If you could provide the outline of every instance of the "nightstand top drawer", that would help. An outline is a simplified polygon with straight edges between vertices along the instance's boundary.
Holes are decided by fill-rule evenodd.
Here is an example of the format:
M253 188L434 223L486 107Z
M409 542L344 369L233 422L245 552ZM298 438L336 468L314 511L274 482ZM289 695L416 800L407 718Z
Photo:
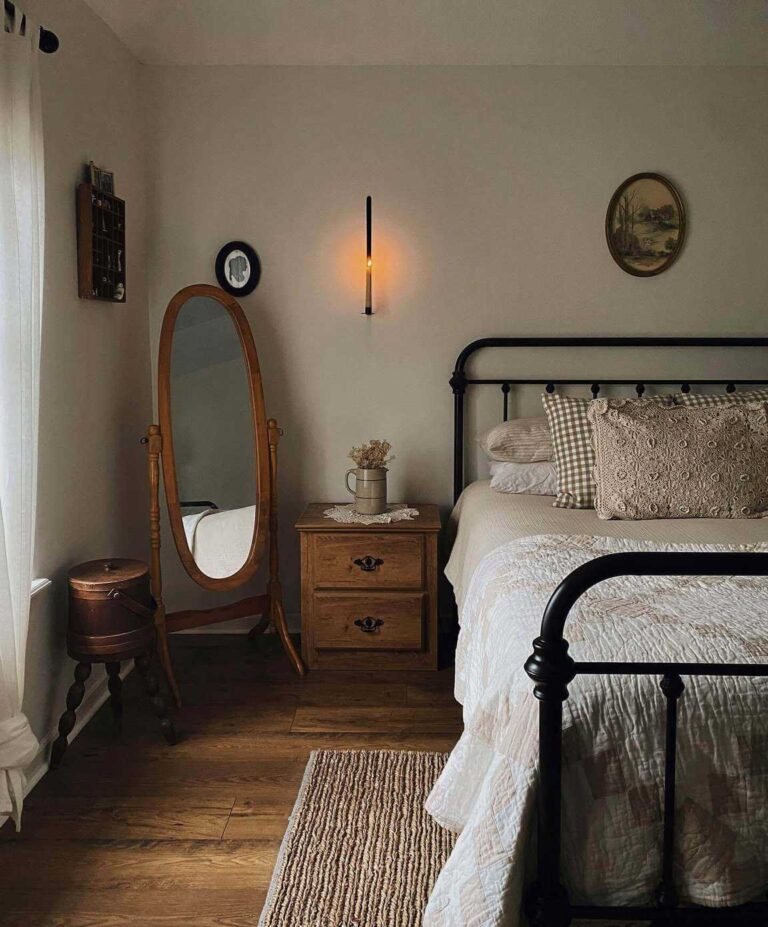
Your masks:
M394 587L421 588L424 581L424 538L415 534L343 533L314 533L309 540L313 547L313 581L315 586L371 588Z
M356 532L384 533L437 532L441 527L438 505L431 504L408 503L419 511L419 516L411 520L405 520L388 524L373 524L369 526L358 524L341 524L323 515L324 511L336 504L346 503L314 503L309 505L294 525L299 531L314 532L322 532L337 531L341 533Z

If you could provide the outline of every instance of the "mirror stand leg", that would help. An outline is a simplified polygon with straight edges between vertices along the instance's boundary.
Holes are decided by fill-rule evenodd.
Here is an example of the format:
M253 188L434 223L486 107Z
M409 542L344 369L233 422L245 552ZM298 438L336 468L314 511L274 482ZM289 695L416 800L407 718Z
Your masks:
M117 733L122 731L123 704L122 701L122 681L120 675L120 662L109 662L105 664L108 677L108 687L110 695L110 705L112 713L114 726Z
M288 631L282 600L282 591L278 581L275 591L270 591L270 605L271 619L280 637L284 651L298 674L302 676L306 675L307 669L295 648Z
M158 657L175 704L178 709L182 704L179 688L174 673L169 650L167 630L165 620L165 606L160 604L155 614L157 646Z
M248 635L249 640L255 640L258 636L266 631L270 623L271 604L270 607L265 614L263 614L257 624L252 627L249 632Z
M282 432L274 418L269 418L268 423L268 437L270 453L270 477L271 481L269 519L269 579L267 591L270 598L269 617L280 637L283 648L294 668L300 676L306 675L307 670L301 658L298 654L289 635L283 606L282 587L279 576L278 521L277 472L277 449Z
M135 657L135 665L145 684L145 689L159 723L162 732L168 744L173 746L177 741L176 731L172 721L168 715L165 703L160 692L158 681L151 667L150 654L144 653Z
M150 526L151 561L150 570L152 595L155 601L155 613L154 617L158 655L165 676L176 706L181 708L181 699L179 690L173 671L168 645L165 610L162 594L162 575L160 553L161 546L159 486L160 480L160 460L163 444L162 435L158 425L153 424L148 427L147 436L142 440L148 447L148 474L150 494L149 520Z

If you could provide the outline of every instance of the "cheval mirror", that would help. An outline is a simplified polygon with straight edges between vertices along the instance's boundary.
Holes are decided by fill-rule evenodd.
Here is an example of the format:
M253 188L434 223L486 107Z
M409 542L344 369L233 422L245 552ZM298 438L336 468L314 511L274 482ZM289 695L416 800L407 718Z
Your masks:
M250 638L274 625L286 653L299 675L307 672L287 632L279 572L277 529L277 447L281 432L276 420L266 418L258 356L250 327L239 302L218 287L198 283L180 290L171 300L163 318L158 359L158 401L159 425L150 425L147 436L150 497L151 580L160 659L177 705L182 704L168 649L168 633L238 618L262 616L249 634ZM266 593L208 609L166 612L163 598L160 553L160 465L161 461L170 526L178 555L189 576L204 589L226 593L247 583L255 574L267 548L269 572Z

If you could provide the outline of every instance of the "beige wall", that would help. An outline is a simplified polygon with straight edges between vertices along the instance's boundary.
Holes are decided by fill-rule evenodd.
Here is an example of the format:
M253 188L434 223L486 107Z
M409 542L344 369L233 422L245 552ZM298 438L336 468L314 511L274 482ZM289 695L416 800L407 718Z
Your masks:
M33 599L28 655L25 709L38 736L44 736L61 713L74 665L65 654L67 568L81 561L103 556L146 556L146 485L143 448L138 443L152 412L146 300L143 103L137 95L139 66L105 25L79 0L27 0L24 5L29 14L58 33L62 46L54 56L41 55L46 167L46 268L42 358L38 517L36 573L55 582ZM84 163L91 159L115 171L116 193L127 201L127 302L122 305L78 299L74 194ZM93 690L102 670L95 670L88 687Z
M261 286L242 301L259 347L268 413L277 416L287 432L281 447L281 519L289 611L297 612L297 545L291 524L307 500L344 499L342 480L349 446L376 435L390 439L397 457L391 469L391 498L449 503L451 492L451 397L447 382L456 353L468 341L487 334L765 333L768 221L768 68L452 68L428 67L359 68L151 68L144 73L146 100L151 101L149 310L153 354L165 305L176 289L193 282L214 282L214 254L227 239L244 238L259 251L264 266ZM616 186L630 173L656 169L675 179L688 205L690 228L686 249L675 267L657 278L641 280L621 272L608 255L603 233L605 207ZM374 197L375 317L362 319L364 196ZM196 598L167 557L171 605Z

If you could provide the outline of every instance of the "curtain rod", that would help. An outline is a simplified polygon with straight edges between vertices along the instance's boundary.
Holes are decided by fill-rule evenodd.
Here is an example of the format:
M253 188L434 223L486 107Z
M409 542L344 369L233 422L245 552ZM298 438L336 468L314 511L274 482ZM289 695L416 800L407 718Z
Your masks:
M57 51L60 43L57 34L40 26L38 44L39 50L47 54L51 54ZM6 13L14 19L17 13L14 3L9 0L4 0L4 8Z

